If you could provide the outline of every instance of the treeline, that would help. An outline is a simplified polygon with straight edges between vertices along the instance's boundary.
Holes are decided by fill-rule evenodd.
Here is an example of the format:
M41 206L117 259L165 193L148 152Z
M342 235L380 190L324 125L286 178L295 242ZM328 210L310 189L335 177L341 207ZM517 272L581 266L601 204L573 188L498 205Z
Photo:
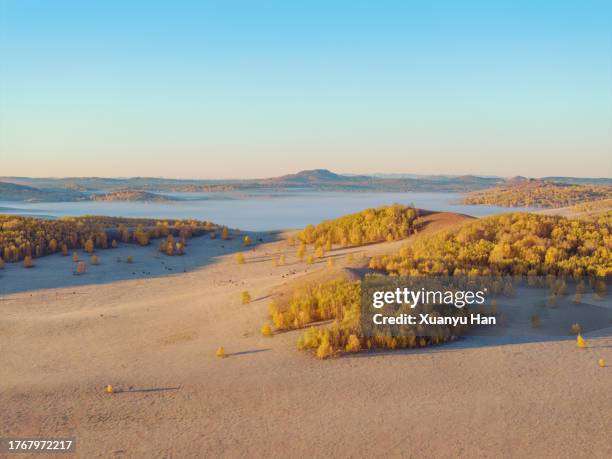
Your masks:
M489 205L494 205L508 207L530 207L553 208L572 206L581 203L612 198L612 187L606 186L584 186L565 184L557 184L549 182L536 182L538 183L518 184L513 186L493 188L469 194L464 200L464 204Z
M537 275L606 276L612 274L612 211L587 220L522 213L503 214L473 221L456 229L424 238L392 255L372 258L370 262L371 268L402 275L507 275Z
M336 244L343 247L360 245L370 243L403 239L417 231L420 222L418 208L400 205L393 205L384 207L367 209L358 213L347 215L333 220L325 221L315 226L309 225L298 234L298 239L305 244L313 244L317 246L329 246Z
M194 220L162 220L135 218L97 217L99 216L67 217L55 220L5 215L0 215L0 258L7 262L12 262L39 257L59 252L68 255L68 251L75 249L83 249L91 253L95 248L104 249L116 246L118 242L148 245L151 239L166 238L163 251L169 253L167 241L172 241L179 254L182 250L186 239L208 232L215 232L219 227L213 223Z

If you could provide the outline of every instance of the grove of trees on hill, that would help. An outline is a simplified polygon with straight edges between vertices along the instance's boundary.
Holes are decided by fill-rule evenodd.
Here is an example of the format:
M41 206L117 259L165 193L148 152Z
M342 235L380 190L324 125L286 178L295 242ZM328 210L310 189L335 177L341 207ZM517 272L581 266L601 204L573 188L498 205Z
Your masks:
M440 274L447 275L549 275L595 276L602 277L612 274L612 211L590 219L574 219L525 213L502 214L472 221L455 229L418 240L413 245L402 248L397 254L373 258L370 263L371 268L404 275Z
M342 246L357 246L362 244L403 239L416 231L420 222L418 209L410 206L397 205L367 209L363 211L323 222L315 226L309 225L298 234L298 239L306 244L313 244L317 247L330 247L333 243Z
M612 211L586 219L576 219L525 213L509 213L466 222L460 226L441 233L424 236L403 247L397 253L370 259L370 268L388 275L427 276L490 276L500 293L512 294L512 280L534 277L552 279L549 286L553 292L561 285L565 286L564 277L574 277L578 286L584 286L587 278L597 287L605 277L612 275ZM442 329L439 336L364 336L360 324L361 281L341 279L313 285L297 290L286 304L271 303L269 312L272 323L277 330L306 329L297 342L298 349L311 349L320 359L344 352L357 352L364 349L422 347L457 339L457 333ZM303 241L313 242L322 235L334 234L334 222L328 222L324 226L314 227L301 235ZM360 213L336 221L352 221L351 230L364 234L364 227L376 220L356 217ZM496 314L492 303L485 313ZM384 209L377 209L378 215L388 215ZM330 322L322 326L312 326L323 321Z
M164 220L89 216L79 217L67 217L55 220L5 215L0 215L0 257L6 262L17 262L29 257L35 258L59 252L67 255L70 250L81 249L91 253L96 249L104 249L117 246L117 241L148 245L150 239L176 237L183 241L193 236L216 230L217 226L211 223L193 220Z

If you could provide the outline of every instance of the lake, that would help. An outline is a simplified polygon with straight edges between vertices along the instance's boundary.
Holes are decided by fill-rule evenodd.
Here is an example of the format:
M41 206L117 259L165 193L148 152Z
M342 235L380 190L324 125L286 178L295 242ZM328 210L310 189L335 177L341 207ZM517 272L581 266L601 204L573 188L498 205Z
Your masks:
M182 200L162 203L126 202L101 202L91 201L48 203L29 203L0 201L0 213L47 217L76 216L85 214L130 217L173 218L191 218L206 220L240 229L258 231L297 228L368 208L397 203L406 205L410 204L423 209L454 212L477 216L482 216L518 210L504 207L467 205L459 204L463 195L455 193L369 193L293 191L233 193L167 193Z

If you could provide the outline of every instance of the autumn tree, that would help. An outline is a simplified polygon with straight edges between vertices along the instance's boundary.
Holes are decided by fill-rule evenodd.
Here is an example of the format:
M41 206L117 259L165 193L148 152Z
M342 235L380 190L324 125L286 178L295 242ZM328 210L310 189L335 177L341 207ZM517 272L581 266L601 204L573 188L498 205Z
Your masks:
M33 261L31 256L28 255L24 257L23 264L25 268L31 268L34 266Z

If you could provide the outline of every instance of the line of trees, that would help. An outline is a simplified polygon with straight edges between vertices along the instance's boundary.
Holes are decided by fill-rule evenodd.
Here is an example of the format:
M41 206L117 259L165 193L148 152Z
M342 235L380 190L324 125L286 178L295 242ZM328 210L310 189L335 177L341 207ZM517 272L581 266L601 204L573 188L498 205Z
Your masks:
M70 217L54 220L4 215L0 215L0 258L7 262L19 262L27 257L34 258L60 252L67 256L70 250L82 249L91 254L96 249L104 249L117 246L117 241L142 245L148 245L151 239L164 238L173 243L173 252L182 253L186 239L217 230L218 226L208 222L193 220L170 220L138 219L90 216L82 217ZM173 242L175 238L179 239L177 243Z

